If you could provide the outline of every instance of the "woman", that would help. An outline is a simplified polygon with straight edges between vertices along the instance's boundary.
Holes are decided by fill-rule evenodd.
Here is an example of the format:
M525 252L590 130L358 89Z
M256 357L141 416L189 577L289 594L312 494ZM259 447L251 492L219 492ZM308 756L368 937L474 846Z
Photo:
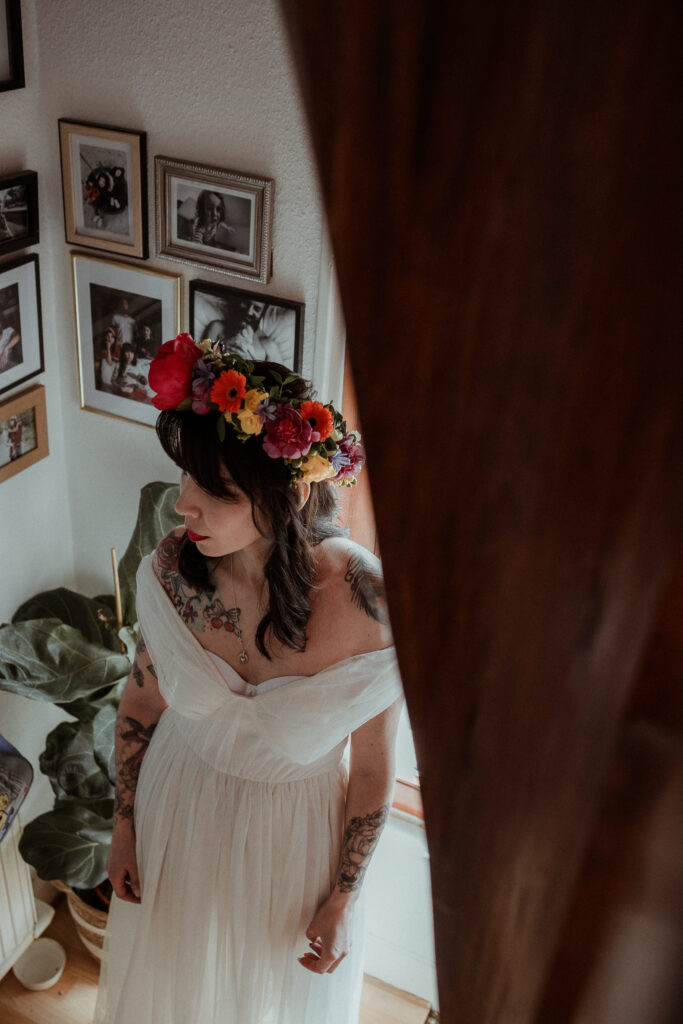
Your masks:
M162 346L150 369L160 443L182 470L178 509L186 525L168 536L138 570L139 641L133 671L121 700L117 722L117 789L114 833L108 868L116 896L111 910L97 1020L149 1024L350 1024L358 1019L362 966L360 896L363 877L389 809L394 778L393 747L402 697L376 558L346 539L334 522L336 507L330 482L351 483L364 460L362 446L333 407L312 400L303 380L275 363L248 364L207 341L197 347L188 335ZM349 734L351 751L348 777L342 757Z
M121 353L118 365L112 376L111 382L114 392L130 398L135 398L145 401L149 398L146 389L147 377L133 369L137 363L135 348L132 344L126 343L121 346Z
M197 199L195 216L192 223L191 240L196 243L211 246L219 246L223 248L231 248L229 236L235 229L228 224L223 197L214 191L202 190Z
M100 358L96 366L96 373L99 389L108 392L113 390L113 378L118 369L117 362L120 358L120 354L116 340L116 333L113 325L106 328L104 340L100 349Z

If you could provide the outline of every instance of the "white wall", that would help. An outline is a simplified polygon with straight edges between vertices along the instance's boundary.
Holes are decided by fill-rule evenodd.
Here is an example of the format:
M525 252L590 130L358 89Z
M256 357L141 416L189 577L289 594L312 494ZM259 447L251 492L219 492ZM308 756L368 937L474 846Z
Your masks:
M205 0L201 5L175 0L22 0L27 88L0 95L0 171L37 170L39 178L41 279L46 371L39 379L46 386L50 457L0 485L0 620L7 620L22 600L41 589L63 584L90 594L111 590L109 549L113 544L121 555L132 532L140 487L151 479L175 480L177 472L162 453L151 429L80 410L70 260L64 239L57 120L61 117L147 131L150 259L141 265L184 275L183 329L189 328L189 280L196 277L247 288L250 284L155 256L153 156L157 154L274 178L274 274L267 286L252 287L306 303L303 368L326 399L340 400L343 363L343 329L310 142L276 0ZM408 828L394 819L386 831L382 865L369 884L377 915L368 950L371 971L399 986L411 956L411 933L420 946L408 988L428 998L434 995L433 969L422 965L424 931L432 934L424 838L419 825ZM50 707L0 693L0 730L33 761L37 779L22 813L24 821L52 805L49 787L36 768L46 732L63 716ZM389 933L394 936L396 955L388 972L380 948ZM399 896L408 890L419 894L407 911Z

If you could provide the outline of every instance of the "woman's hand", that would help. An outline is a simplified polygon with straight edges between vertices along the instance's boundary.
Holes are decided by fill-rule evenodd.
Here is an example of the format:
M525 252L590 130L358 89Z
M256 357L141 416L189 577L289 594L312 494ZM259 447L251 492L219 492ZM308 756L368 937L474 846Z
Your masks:
M351 926L353 907L347 898L333 893L318 909L305 932L312 950L298 959L302 966L315 973L332 973L347 955L351 946Z
M132 827L124 822L115 826L112 837L112 842L106 866L108 875L115 893L120 899L134 903L140 903L140 885L136 854L135 836Z

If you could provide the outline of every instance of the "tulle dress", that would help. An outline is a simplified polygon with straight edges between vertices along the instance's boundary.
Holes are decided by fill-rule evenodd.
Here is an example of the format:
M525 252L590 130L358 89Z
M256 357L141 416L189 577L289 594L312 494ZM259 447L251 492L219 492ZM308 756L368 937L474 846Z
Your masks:
M177 614L146 557L138 571L138 611L141 628L168 708L163 712L143 760L136 794L135 819L142 898L140 906L114 899L109 916L95 1021L99 1024L349 1024L357 1023L362 979L362 895L355 908L352 951L333 974L316 975L301 967L296 958L309 950L305 930L317 908L331 891L341 846L347 774L343 756L348 734L389 706L402 693L394 648L353 656L311 676L285 676L251 687L223 660L206 651Z

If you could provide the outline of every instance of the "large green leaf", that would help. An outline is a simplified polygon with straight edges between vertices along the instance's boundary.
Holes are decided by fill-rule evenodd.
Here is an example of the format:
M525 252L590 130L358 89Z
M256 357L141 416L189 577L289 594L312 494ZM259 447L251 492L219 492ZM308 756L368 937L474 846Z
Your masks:
M173 509L179 493L178 485L156 481L146 485L142 488L136 525L127 549L119 564L119 573L123 620L128 624L136 621L135 599L136 595L135 577L141 559L155 549L162 538L172 529L182 524L182 520Z
M38 619L56 619L80 631L86 640L120 653L121 649L114 619L113 628L111 622L111 609L103 602L84 596L66 588L58 588L35 595L22 604L13 617L12 622L16 623Z
M0 689L36 699L64 704L111 686L130 672L130 660L126 654L114 652L100 645L87 642L79 630L51 619L40 619L0 626Z
M98 765L106 775L112 784L115 782L115 725L117 713L116 707L108 703L99 711L93 722L93 747L94 757Z
M95 760L93 722L63 722L50 732L46 739L46 747L39 759L39 765L42 772L48 776L57 799L63 802L75 802L89 804L107 799L113 799L113 790L111 782Z
M60 879L73 887L91 888L103 881L106 876L106 861L111 841L112 819L88 807L74 805L67 808L61 805L56 809L41 815L25 827L19 845L20 854L30 864L34 866L40 878L45 880Z

